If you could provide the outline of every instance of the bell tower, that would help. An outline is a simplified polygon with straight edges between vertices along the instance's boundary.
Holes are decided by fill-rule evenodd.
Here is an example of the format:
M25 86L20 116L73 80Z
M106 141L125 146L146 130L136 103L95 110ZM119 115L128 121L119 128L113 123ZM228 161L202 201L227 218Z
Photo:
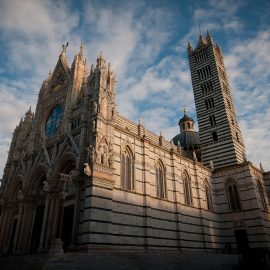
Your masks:
M207 165L213 164L214 168L241 163L245 161L245 148L240 128L239 127L232 99L231 91L225 66L222 52L218 44L214 44L208 31L205 38L201 33L197 45L194 50L189 42L187 47L193 89L196 109L199 127L199 131L201 146L202 162Z

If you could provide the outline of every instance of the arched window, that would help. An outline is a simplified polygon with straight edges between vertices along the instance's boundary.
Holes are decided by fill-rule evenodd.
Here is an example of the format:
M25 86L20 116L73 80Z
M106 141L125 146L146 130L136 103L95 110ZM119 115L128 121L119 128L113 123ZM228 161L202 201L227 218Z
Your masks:
M127 190L133 190L134 188L134 162L132 157L132 153L129 148L126 148L121 157L121 182L122 188L126 189Z
M241 207L239 195L238 188L234 181L230 180L229 180L227 184L227 195L229 206L231 211L234 211L241 210Z
M163 164L159 161L156 166L156 177L157 193L157 197L163 199L167 197L167 193L166 182L165 170Z
M211 193L211 189L210 185L206 179L205 182L205 186L204 184L205 190L205 194L206 204L207 210L213 210L212 197Z
M262 207L262 209L265 211L267 211L267 206L264 194L264 191L262 185L260 181L258 181L258 189L261 201Z
M189 177L186 171L185 171L183 175L183 182L184 196L185 202L187 205L191 205L193 204L191 188L191 182Z

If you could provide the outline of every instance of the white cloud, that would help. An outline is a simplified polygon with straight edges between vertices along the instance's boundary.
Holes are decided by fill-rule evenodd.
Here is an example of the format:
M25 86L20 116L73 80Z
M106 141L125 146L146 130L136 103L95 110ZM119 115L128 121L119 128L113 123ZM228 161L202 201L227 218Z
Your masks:
M225 57L225 61L232 84L233 95L240 121L240 125L242 129L244 140L247 146L248 158L258 166L259 162L265 163L265 168L270 169L270 166L268 162L270 159L270 152L265 150L270 147L270 136L269 132L270 120L269 121L270 111L269 107L270 101L270 93L269 88L270 74L269 70L270 62L270 58L269 54L270 48L270 31L264 31L259 33L251 39L238 41L231 48Z
M196 120L192 88L186 52L186 45L188 40L198 39L198 25L201 24L202 30L223 31L230 34L230 44L233 48L226 56L227 63L239 117L250 159L258 163L258 156L263 160L269 160L270 156L264 151L263 145L268 146L269 139L267 133L268 121L259 124L259 119L269 117L269 112L266 108L269 103L269 73L265 72L269 66L269 31L260 32L254 39L246 40L244 36L241 42L235 38L244 27L238 13L242 3L225 0L211 0L196 8L192 14L179 13L179 10L143 1L123 1L119 4L101 4L97 1L83 2L83 10L73 9L72 2L58 1L37 1L31 0L23 1L1 1L0 18L1 41L5 52L4 66L0 66L0 75L4 73L0 86L0 120L2 124L0 143L1 152L8 150L11 133L29 105L35 105L38 91L49 70L54 68L62 42L69 42L67 56L70 63L81 42L83 41L89 64L94 63L101 50L107 61L112 63L118 81L117 90L118 109L120 113L135 121L143 116L146 127L157 133L161 130L166 138L170 139L179 132L178 121L181 116L183 107L187 106L191 115ZM192 24L187 26L185 16L192 17ZM5 155L1 155L0 167L4 165ZM177 30L182 32L177 38ZM175 39L180 40L176 45Z

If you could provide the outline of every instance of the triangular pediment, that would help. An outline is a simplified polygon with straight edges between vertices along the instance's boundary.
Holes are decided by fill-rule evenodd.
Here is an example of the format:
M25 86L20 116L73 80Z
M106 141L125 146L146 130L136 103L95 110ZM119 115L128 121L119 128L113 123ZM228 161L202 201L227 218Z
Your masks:
M70 74L69 68L67 64L65 58L60 55L59 59L53 72L50 79L49 83L49 87L51 92L56 90L67 83L69 78L69 72Z

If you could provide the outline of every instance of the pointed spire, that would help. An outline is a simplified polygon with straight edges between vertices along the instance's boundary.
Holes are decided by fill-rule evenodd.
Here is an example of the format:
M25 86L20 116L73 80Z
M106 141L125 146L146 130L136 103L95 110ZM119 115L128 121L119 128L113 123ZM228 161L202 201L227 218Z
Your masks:
M101 69L102 68L105 66L105 59L103 57L102 52L101 50L99 57L97 59L97 67Z
M213 41L211 36L208 30L207 31L206 39L207 41L208 46L209 45L213 44Z
M69 43L67 41L66 45L62 44L62 51L60 55L59 54L59 59L63 66L65 70L67 75L69 74L69 71L70 69L67 62L66 57L66 48L67 48Z
M62 44L62 50L60 55L63 56L65 56L66 52L66 48L67 48L69 43L67 41L66 45Z
M90 73L94 73L94 65L92 64L90 69Z
M198 43L197 44L196 49L198 49L207 45L207 42L205 38L202 34L200 34Z
M47 80L48 81L51 79L52 75L51 71L50 69Z
M193 51L193 49L191 45L190 41L188 41L188 48L187 46L188 51Z
M264 169L262 163L261 161L259 165L260 165L260 169L263 173Z
M33 114L31 110L31 105L29 109L25 114L25 118L32 118L33 116Z
M79 54L79 59L82 60L84 59L84 55L83 44L81 43Z

